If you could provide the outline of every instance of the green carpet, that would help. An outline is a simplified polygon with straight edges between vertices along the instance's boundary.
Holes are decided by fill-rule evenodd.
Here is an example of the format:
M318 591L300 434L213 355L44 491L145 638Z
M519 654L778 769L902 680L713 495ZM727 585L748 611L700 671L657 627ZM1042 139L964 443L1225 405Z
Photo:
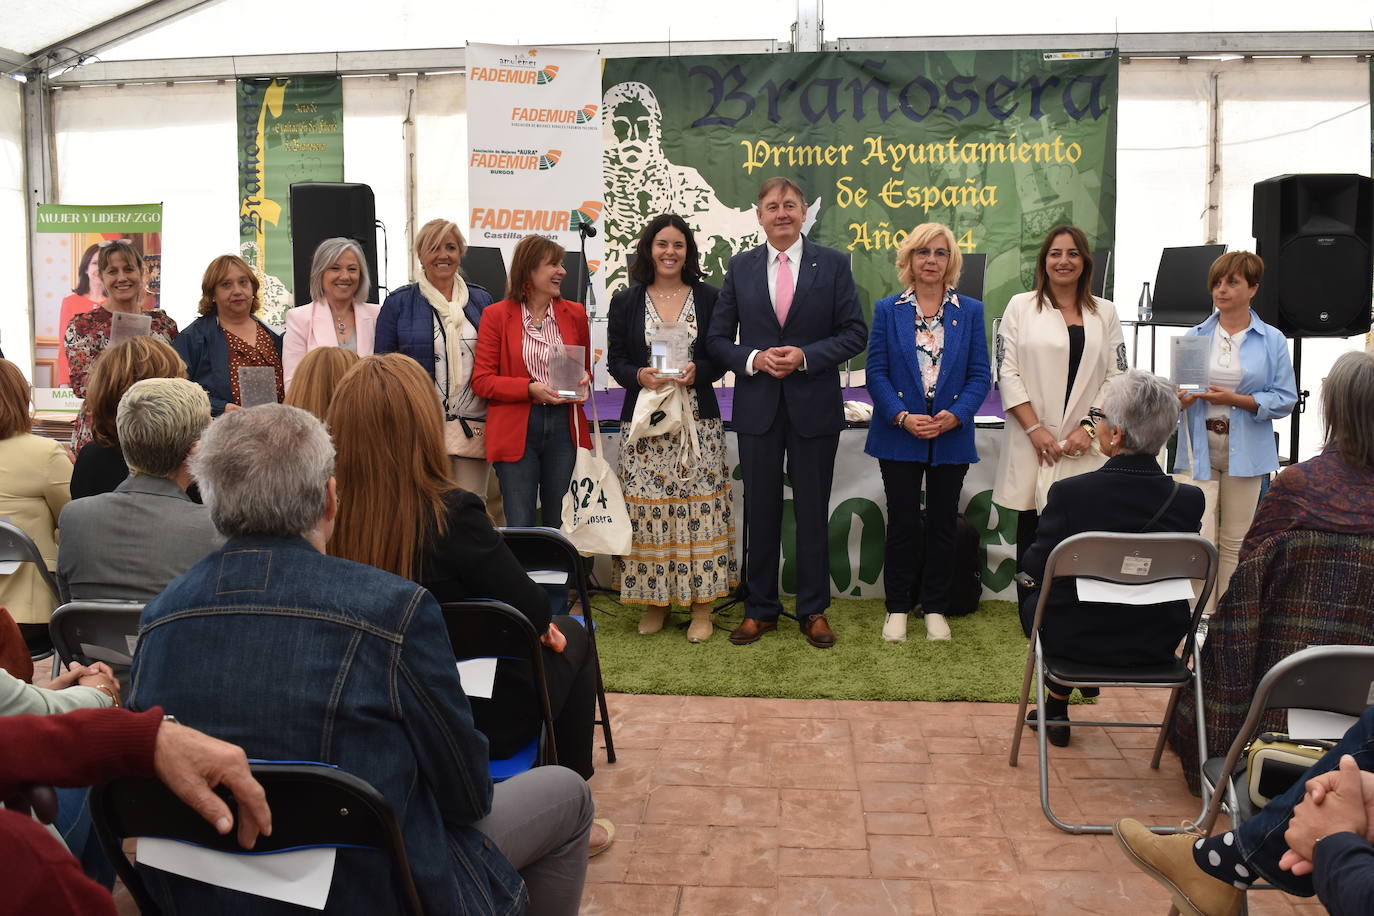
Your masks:
M910 639L905 643L886 643L880 639L885 612L882 600L835 599L826 615L838 637L836 647L823 651L808 646L792 619L783 617L778 629L750 646L734 646L727 641L729 630L739 622L741 611L738 605L721 618L711 639L699 645L688 644L685 634L686 609L677 609L662 632L646 637L636 633L641 607L622 605L604 593L593 600L604 682L608 691L643 694L884 700L1015 702L1019 695L1027 647L1012 601L984 601L973 615L949 618L953 639L945 642L928 642L919 617L910 618Z

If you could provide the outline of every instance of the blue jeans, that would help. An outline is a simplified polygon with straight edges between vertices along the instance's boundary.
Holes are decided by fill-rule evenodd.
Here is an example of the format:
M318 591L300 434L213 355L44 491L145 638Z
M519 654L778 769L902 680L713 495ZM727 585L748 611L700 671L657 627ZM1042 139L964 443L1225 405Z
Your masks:
M520 460L513 462L494 462L493 466L499 481L507 524L514 527L544 526L558 529L561 525L562 498L568 489L576 457L576 445L570 436L568 405L550 405L532 404L527 429L524 454Z
M1315 892L1311 875L1299 877L1278 867L1279 860L1289 847L1283 838L1294 808L1303 800L1307 781L1321 774L1338 768L1340 758L1346 754L1352 754L1361 770L1374 772L1374 705L1366 710L1335 747L1321 758L1286 792L1272 800L1253 817L1243 823L1235 832L1238 847L1246 862L1267 881L1286 892L1300 896L1312 896Z

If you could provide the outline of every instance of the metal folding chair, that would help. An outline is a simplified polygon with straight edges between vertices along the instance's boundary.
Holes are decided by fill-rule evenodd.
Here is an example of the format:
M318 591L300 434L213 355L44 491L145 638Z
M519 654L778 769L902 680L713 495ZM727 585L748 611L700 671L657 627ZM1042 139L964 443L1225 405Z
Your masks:
M54 602L60 603L60 594L56 580L49 570L40 550L35 543L22 529L5 519L0 519L0 563L32 563L51 592ZM36 655L30 654L36 659L45 657L49 654L45 648Z
M531 578L543 585L575 589L583 609L595 672L599 717L595 724L601 725L609 764L616 762L612 733L597 646L587 573L576 547L559 530L543 527L503 527L498 529L509 547Z
M1152 769L1159 766L1169 724L1183 689L1192 683L1200 709L1202 704L1202 682L1196 635L1202 613L1216 582L1217 551L1210 541L1196 534L1087 532L1065 539L1050 553L1040 587L1009 760L1010 766L1017 766L1023 726L1036 723L1041 805L1049 822L1069 833L1111 833L1111 825L1068 824L1057 817L1050 806L1045 695L1046 677L1068 687L1129 687L1170 689L1171 695L1162 722L1072 720L1072 727L1122 728L1131 727L1160 729L1151 762ZM1070 577L1124 584L1147 584L1173 579L1189 579L1203 582L1179 656L1169 663L1146 667L1123 667L1075 662L1047 655L1039 638L1051 585L1055 580ZM1027 706L1033 678L1036 689L1037 720L1027 718ZM1199 721L1199 768L1206 759L1205 729ZM1157 833L1179 833L1180 827L1160 826L1150 828Z
M517 610L502 602L490 599L443 603L442 609L455 657L460 662L481 658L507 659L527 662L533 671L537 709L530 709L528 715L541 717L541 727L529 743L512 757L489 759L489 772L494 782L502 781L534 767L557 763L552 710L545 673L542 646L533 625Z
M349 847L381 850L389 857L394 888L403 911L420 916L423 912L408 861L404 840L390 804L369 782L326 764L252 762L253 775L264 788L272 815L272 836L260 836L253 850L254 856L311 847ZM125 838L152 837L175 840L228 854L243 854L233 831L223 837L155 777L121 778L90 790L91 814L99 842L145 916L158 916L162 913L134 865L124 853L122 845ZM242 912L252 912L252 898L244 896Z
M114 670L122 695L127 696L129 688L129 670L136 645L140 621L144 605L137 602L115 601L77 600L58 607L49 622L49 631L56 655L62 666L74 661L88 665L97 661L106 663Z

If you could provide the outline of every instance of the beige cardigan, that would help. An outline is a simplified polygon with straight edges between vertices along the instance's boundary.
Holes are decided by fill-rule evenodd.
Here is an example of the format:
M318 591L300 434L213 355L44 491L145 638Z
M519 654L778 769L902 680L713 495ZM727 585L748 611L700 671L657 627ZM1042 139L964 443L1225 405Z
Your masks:
M1066 438L1094 405L1100 407L1104 382L1127 369L1124 340L1114 303L1094 297L1098 313L1084 313L1084 351L1066 407L1063 400L1068 368L1069 336L1060 311L1051 307L1037 311L1032 291L1013 296L1003 314L996 343L1000 394L1007 416L993 499L998 505L1015 510L1034 509L1038 464L1028 436L1009 410L1029 401L1040 423L1060 441ZM1062 477L1097 469L1105 460L1094 445L1093 451L1061 469Z
M19 434L0 441L0 514L22 530L37 544L49 570L55 569L57 549L57 520L63 507L70 501L70 482L73 468L71 460L58 442L31 434ZM0 576L0 606L6 606L17 623L24 624L46 624L56 606L56 598L31 563L21 563L13 573Z

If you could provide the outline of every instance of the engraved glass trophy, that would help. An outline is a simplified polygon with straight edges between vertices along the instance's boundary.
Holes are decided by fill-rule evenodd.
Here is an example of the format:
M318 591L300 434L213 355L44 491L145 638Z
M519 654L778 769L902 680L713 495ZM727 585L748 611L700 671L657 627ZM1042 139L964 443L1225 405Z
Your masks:
M551 386L560 398L575 399L582 396L583 381L586 371L584 367L586 348L578 345L561 345L553 348L550 359L550 380Z
M687 364L690 360L690 327L680 322L665 322L657 325L650 338L650 368L654 369L662 378L679 378L683 376Z
M276 369L269 366L240 366L238 370L240 397L240 407L247 408L277 402Z

